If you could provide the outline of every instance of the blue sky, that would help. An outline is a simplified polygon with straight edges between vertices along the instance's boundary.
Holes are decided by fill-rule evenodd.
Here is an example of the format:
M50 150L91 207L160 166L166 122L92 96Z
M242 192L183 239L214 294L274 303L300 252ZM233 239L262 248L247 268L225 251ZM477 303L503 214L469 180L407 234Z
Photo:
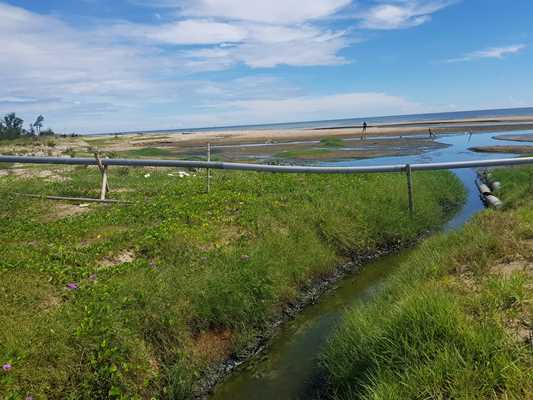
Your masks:
M58 130L80 133L267 123L477 109L533 106L533 2L529 0L277 0L262 1L241 0L0 0L0 39L2 46L0 61L0 114L15 111L29 121L42 112L48 124Z

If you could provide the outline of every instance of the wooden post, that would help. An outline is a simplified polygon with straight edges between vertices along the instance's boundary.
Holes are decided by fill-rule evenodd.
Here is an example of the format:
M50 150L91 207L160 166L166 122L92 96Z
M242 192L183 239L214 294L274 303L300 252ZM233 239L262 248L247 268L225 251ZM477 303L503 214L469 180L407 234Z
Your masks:
M108 171L108 166L104 166L102 163L98 153L95 153L95 157L97 164L98 167L102 175L102 182L100 198L101 200L105 200L106 196L109 191L108 178L107 169Z
M106 199L106 195L109 189L108 188L108 178L107 171L108 167L106 166L103 167L102 176L102 182L101 191L100 200L104 200Z
M207 171L207 193L210 193L211 185L211 177L212 179L211 173L211 169L208 168ZM211 160L211 145L212 144L208 143L207 160L209 163Z
M408 190L409 206L409 211L412 217L414 214L415 209L414 206L413 185L412 174L411 165L407 163L406 167L407 179Z

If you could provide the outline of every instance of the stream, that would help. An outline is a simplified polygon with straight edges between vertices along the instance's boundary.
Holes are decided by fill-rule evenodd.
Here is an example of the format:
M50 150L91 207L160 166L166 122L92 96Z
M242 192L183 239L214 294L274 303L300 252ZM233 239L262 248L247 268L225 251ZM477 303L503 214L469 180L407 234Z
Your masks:
M319 371L316 359L347 309L358 302L370 299L379 289L387 276L395 270L407 258L411 251L406 250L398 254L384 257L363 267L359 272L346 278L337 284L335 289L325 294L318 303L308 306L293 320L286 323L268 348L267 352L240 367L224 382L217 387L210 399L217 400L292 400L313 398ZM470 137L464 134L442 135L437 140L449 147L431 151L419 155L390 157L329 163L323 165L352 166L461 161L514 157L509 154L485 154L472 152L467 149L473 146L517 144L513 142L492 139L499 133L474 134ZM466 169L453 171L467 188L468 195L464 206L446 225L442 230L447 231L459 228L484 207L475 184L476 174L474 170ZM416 192L416 172L414 178L414 189Z

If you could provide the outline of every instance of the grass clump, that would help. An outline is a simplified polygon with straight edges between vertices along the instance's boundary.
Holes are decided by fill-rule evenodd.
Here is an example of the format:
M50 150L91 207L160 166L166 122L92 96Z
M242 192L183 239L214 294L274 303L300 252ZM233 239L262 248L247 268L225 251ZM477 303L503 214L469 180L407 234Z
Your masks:
M130 157L174 157L177 155L170 150L160 148L150 147L143 147L143 148L132 150L126 151L126 155Z
M320 140L320 145L323 147L329 148L344 147L345 142L342 138L334 137L330 137L328 138L324 138Z
M370 303L357 305L349 313L330 342L321 360L329 383L326 398L335 399L526 399L532 394L531 319L532 275L531 241L533 237L533 219L532 194L525 182L532 168L497 171L498 178L504 183L503 199L510 204L504 213L487 211L478 216L462 230L432 238L422 244L387 282L385 289Z
M354 257L393 245L407 245L429 230L439 227L464 199L459 181L450 173L417 174L417 217L409 218L404 177L389 175L351 176L288 175L214 172L212 194L205 195L205 175L196 173L180 178L178 172L167 169L110 169L111 197L135 202L131 205L91 206L80 211L78 206L11 196L13 192L98 197L100 178L97 168L67 167L61 172L62 179L2 177L0 211L2 222L0 229L0 364L11 364L11 370L0 373L0 398L15 399L26 397L56 399L189 398L198 380L210 367L243 350L303 290L333 272L341 264Z

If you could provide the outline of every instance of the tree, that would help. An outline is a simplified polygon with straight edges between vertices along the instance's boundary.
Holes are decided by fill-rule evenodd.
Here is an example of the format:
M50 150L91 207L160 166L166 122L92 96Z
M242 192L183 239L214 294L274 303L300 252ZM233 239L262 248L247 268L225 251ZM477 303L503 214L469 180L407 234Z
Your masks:
M42 115L39 115L34 123L33 122L32 129L35 129L35 131L38 136L40 135L42 126L43 126L44 118Z
M21 118L17 117L15 113L10 113L5 116L3 120L3 124L4 126L1 132L4 137L12 138L24 134L23 123L24 122Z

